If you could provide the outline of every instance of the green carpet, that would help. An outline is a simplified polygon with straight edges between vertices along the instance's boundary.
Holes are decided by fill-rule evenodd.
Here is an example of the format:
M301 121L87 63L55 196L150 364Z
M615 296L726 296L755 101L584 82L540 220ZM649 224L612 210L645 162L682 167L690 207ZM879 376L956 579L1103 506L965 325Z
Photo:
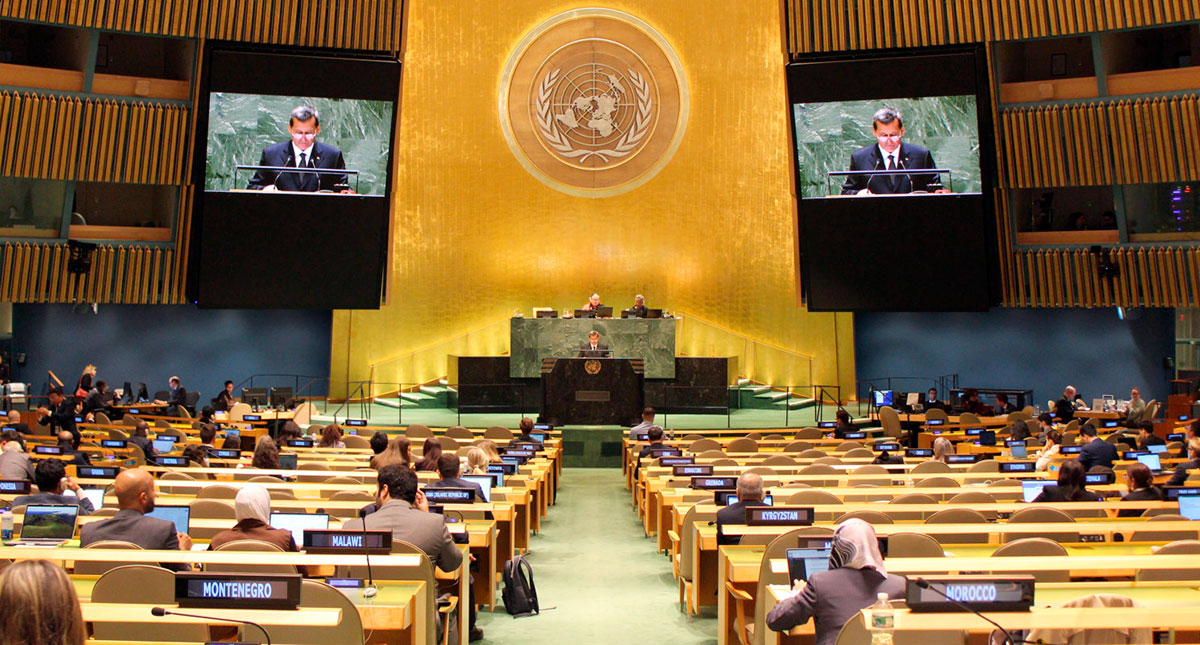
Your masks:
M543 614L515 619L498 606L494 612L480 611L477 621L485 633L484 643L560 644L633 643L708 645L716 642L716 618L690 618L679 608L677 586L668 557L655 553L652 539L645 537L619 469L570 469L564 469L556 505L551 508L539 534L532 537L529 561L532 566Z

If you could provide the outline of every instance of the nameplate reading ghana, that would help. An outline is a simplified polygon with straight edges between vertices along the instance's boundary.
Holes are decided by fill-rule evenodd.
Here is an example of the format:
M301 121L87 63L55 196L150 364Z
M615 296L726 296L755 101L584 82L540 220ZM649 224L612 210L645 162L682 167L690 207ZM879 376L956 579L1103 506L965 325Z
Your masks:
M427 487L422 489L426 499L430 501L435 501L440 503L463 504L473 503L475 500L474 490L465 488L437 488Z
M119 470L114 467L96 467L80 466L77 471L81 477L92 478L101 478L108 479L115 478Z
M695 463L694 457L662 457L659 463L663 466L668 466L689 465Z
M679 465L673 467L673 476L711 476L713 473L713 465Z
M102 440L101 443L102 447L111 448L118 448L122 449L126 447L127 442L124 440Z
M810 526L814 520L814 513L812 507L747 507L746 512L746 524L753 526Z
M31 491L31 486L30 482L21 480L0 480L0 492L11 493L27 494Z
M695 489L705 490L724 489L731 489L736 487L736 477L713 477L693 476L691 479L691 487Z
M366 419L347 419L344 425L354 427L363 427L367 425Z
M279 609L295 609L299 604L300 598L301 576L297 574L220 574L189 572L176 573L175 586L176 602L182 607Z
M340 554L357 553L384 554L390 553L392 538L391 530L377 531L373 530L359 531L306 529L303 533L304 548L307 553ZM365 519L366 526L371 527L371 516L369 514Z
M1010 611L1029 611L1033 605L1034 595L1034 580L1032 576L955 576L949 577L925 578L931 588L922 590L913 578L908 580L906 590L908 608L914 612L939 612L962 611L959 607L945 598L947 597L980 612ZM937 592L945 593L945 597Z

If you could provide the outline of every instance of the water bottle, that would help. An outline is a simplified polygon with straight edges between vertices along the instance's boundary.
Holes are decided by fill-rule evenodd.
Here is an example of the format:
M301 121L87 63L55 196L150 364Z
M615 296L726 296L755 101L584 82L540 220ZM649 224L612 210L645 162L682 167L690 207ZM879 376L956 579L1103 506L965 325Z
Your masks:
M880 592L877 596L877 601L869 609L867 613L868 619L868 630L871 635L871 645L892 645L895 615L894 609L888 599L888 593Z
M0 540L6 541L13 539L14 525L14 518L12 512L5 510L0 512Z

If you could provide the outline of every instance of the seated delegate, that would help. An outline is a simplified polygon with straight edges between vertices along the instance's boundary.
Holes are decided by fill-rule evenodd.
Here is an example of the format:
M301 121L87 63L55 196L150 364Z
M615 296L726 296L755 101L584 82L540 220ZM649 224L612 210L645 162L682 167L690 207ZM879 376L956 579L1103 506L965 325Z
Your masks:
M10 644L84 645L87 631L74 585L61 565L54 562L39 560L20 560L7 567L0 575L0 642Z
M1086 482L1084 466L1077 460L1063 461L1058 474L1057 485L1045 486L1032 503L1075 502L1082 502L1101 501L1101 497L1096 493L1086 490Z
M45 459L36 464L34 480L38 489L38 493L16 497L12 502L13 507L34 504L61 505L76 505L80 507L79 515L88 515L95 511L92 502L81 494L81 487L73 478L67 477L65 467L62 461L55 459ZM64 495L64 489L73 491L73 496Z
M1119 456L1115 446L1107 441L1099 439L1096 427L1088 423L1080 430L1079 437L1085 444L1079 455L1079 460L1083 466L1085 472L1096 466L1101 466L1111 469L1114 461L1118 460Z
M191 550L192 540L187 534L177 532L172 521L144 516L155 509L156 494L154 477L147 471L136 467L122 471L116 478L113 484L119 510L112 518L83 525L80 534L80 545L85 547L95 542L114 540L133 543L144 549L163 550ZM164 563L160 566L178 571L190 571L190 566L185 563Z
M737 484L737 491L738 501L718 510L716 515L717 545L735 545L740 543L740 537L734 536L726 536L723 531L725 525L742 525L746 523L746 507L764 506L764 497L763 482L761 476L755 473L743 473L739 478Z
M862 519L852 518L839 525L834 534L828 570L811 575L798 594L783 600L770 611L767 617L767 625L771 630L782 631L815 620L815 645L833 645L842 627L861 610L874 604L880 592L892 599L905 598L906 582L902 576L887 574L873 527Z
M1187 448L1189 461L1179 464L1167 484L1169 486L1181 486L1186 482L1189 476L1189 470L1194 470L1200 468L1200 437L1192 436L1188 441Z
M1153 475L1148 466L1141 463L1130 464L1126 472L1126 482L1128 491L1121 501L1162 501L1162 491L1153 484ZM1118 512L1118 517L1140 517L1144 512L1139 509L1125 509Z

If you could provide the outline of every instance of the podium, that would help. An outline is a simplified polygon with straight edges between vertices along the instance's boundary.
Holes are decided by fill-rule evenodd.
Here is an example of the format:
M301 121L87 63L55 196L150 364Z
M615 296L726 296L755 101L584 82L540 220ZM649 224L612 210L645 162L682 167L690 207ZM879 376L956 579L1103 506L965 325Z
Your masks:
M643 391L644 361L639 358L547 358L542 361L541 374L543 396L542 415L557 425L579 424L590 425L621 425L638 416L643 408Z

